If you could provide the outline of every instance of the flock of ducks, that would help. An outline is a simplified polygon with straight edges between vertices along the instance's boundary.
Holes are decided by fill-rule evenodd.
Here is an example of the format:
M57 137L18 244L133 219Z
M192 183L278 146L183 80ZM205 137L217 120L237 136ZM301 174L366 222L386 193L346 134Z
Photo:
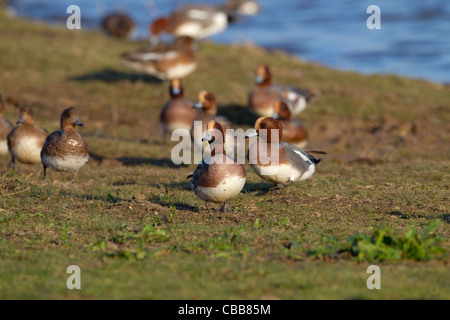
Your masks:
M123 54L121 58L124 65L138 71L150 74L161 79L169 79L170 100L163 106L160 115L163 142L174 130L183 129L189 132L197 147L203 150L214 143L214 148L210 148L210 156L205 156L192 174L188 176L193 191L201 199L205 201L207 209L211 213L209 203L218 203L222 211L230 211L229 201L241 192L246 182L246 171L244 165L226 154L227 144L235 136L229 136L227 130L234 128L230 120L217 114L218 110L215 95L207 91L199 91L197 104L187 100L180 80L195 70L197 64L195 54L197 40L225 29L231 17L244 8L253 13L260 9L253 0L232 0L221 8L205 5L185 5L174 11L171 15L157 19L150 24L150 45L137 51ZM254 89L249 93L248 108L257 118L252 130L247 130L246 135L250 140L247 159L256 174L275 186L268 190L277 192L294 182L308 179L314 174L316 165L321 161L302 149L307 145L308 134L302 123L293 117L303 111L313 96L309 91L289 86L272 83L271 71L268 65L263 64L257 69ZM22 107L16 127L3 117L4 105L0 95L0 154L10 154L12 167L18 172L17 162L28 164L43 164L45 180L48 168L72 173L74 184L78 171L88 162L89 156L87 144L75 128L83 125L79 119L78 110L73 107L64 110L60 117L61 129L50 134L36 123L33 111L28 107ZM123 38L129 29L126 18L117 16L103 21L103 26L116 26L116 30L108 31ZM164 43L157 38L164 32L175 36L173 43ZM271 156L274 151L277 155L278 163L266 162L260 154ZM203 137L197 142L194 137Z
M44 169L44 179L46 179L47 168L51 168L57 171L69 172L73 174L73 182L75 183L77 173L87 162L89 158L89 154L87 144L81 135L75 130L75 126L83 126L78 117L78 110L74 107L64 110L60 118L61 124L61 130L49 134L47 130L37 125L33 111L29 106L21 107L19 111L19 116L16 127L8 120L2 117L5 107L1 94L0 96L0 155L5 155L9 153L11 157L11 165L17 173L19 171L17 162L33 165L42 164Z

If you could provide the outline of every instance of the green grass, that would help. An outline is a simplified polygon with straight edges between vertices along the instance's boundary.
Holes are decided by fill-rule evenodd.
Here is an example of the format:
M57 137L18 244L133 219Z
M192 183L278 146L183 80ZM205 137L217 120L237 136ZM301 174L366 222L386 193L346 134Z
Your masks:
M329 69L313 63L305 63L279 52L270 52L250 46L222 46L207 42L200 43L198 70L183 81L187 97L194 100L199 90L206 89L216 93L221 112L243 128L249 128L255 119L244 109L258 63L268 63L277 82L299 85L316 91L319 97L300 117L310 133L309 149L324 149L328 154L310 180L290 186L279 196L261 192L270 187L247 167L247 183L242 193L231 202L233 213L215 213L212 219L202 203L191 191L186 177L196 166L174 166L170 160L171 146L160 143L159 111L168 98L167 84L119 67L118 55L143 44L113 40L94 32L71 31L6 17L0 10L0 89L7 103L6 117L16 119L19 105L33 105L39 123L49 130L58 128L60 111L72 105L79 107L85 127L82 132L88 143L92 156L87 166L80 171L77 185L70 184L70 175L50 172L51 182L43 183L35 176L38 168L21 165L22 173L17 175L8 168L8 156L0 159L0 299L403 299L450 299L449 244L450 91L448 86L394 76L366 75ZM375 263L381 267L381 290L366 289L367 267ZM80 265L82 290L66 289L67 266Z

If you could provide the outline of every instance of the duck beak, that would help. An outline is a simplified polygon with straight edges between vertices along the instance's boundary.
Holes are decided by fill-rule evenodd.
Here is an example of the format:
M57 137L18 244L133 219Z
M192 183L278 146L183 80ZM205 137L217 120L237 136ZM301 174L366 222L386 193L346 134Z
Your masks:
M245 138L250 138L256 136L258 136L258 134L256 130L257 129L252 129L249 131L250 132L246 134Z
M16 123L17 124L23 124L24 123L24 119L21 115Z
M192 106L195 108L199 109L203 108L203 106L202 101L201 103L200 101L196 103Z
M264 82L264 78L262 76L258 75L257 75L255 79L255 83L258 84L262 84Z
M74 123L76 126L84 127L84 125L80 120L76 119Z
M206 141L210 142L212 139L211 133L207 131L202 139L202 141Z
M176 96L180 94L181 92L180 88L178 87L172 87L172 94Z

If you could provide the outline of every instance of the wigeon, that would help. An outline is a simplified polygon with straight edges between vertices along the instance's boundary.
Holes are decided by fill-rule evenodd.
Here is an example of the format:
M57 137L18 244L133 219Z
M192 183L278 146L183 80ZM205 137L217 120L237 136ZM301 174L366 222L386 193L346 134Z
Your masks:
M7 119L3 117L5 106L3 102L2 95L0 95L0 155L4 155L8 154L8 148L7 137L14 127L12 123Z
M229 22L232 22L238 19L237 16L240 15L254 15L260 11L260 7L257 1L253 0L227 0L224 5L218 7L223 9L227 13Z
M17 122L18 126L11 131L7 137L8 143L8 148L12 159L11 164L17 173L18 171L16 160L25 164L40 164L40 152L48 134L46 130L38 126L35 119L33 111L30 107L21 107L19 111L19 118Z
M291 119L291 113L286 103L282 101L278 101L275 105L274 109L274 113L272 117L280 122L282 126L283 131L282 132L283 141L293 144L301 148L303 148L307 145L308 133L301 122L296 119Z
M203 137L207 129L207 125L209 121L214 120L221 125L225 133L227 129L232 129L232 125L230 121L225 117L221 116L217 116L217 107L215 95L210 92L206 91L201 91L198 96L198 102L193 105L194 108L201 109L201 111L196 118L195 118L191 128L191 137L193 140L197 150L203 150L203 148L208 148L208 143L202 141L200 137ZM201 121L201 126L197 125L198 121Z
M192 175L188 176L193 178L190 182L192 188L195 194L201 199L205 201L207 209L211 213L208 202L223 204L219 209L225 212L231 210L227 202L232 198L237 196L242 191L246 181L246 172L243 164L237 164L236 160L226 156L225 151L225 136L223 128L218 122L211 120L207 125L207 130L202 140L212 144L211 158L204 158Z
M306 108L307 104L314 95L310 92L306 90L296 88L289 86L271 83L271 73L267 65L260 65L257 71L257 75L255 80L256 86L250 94L249 97L249 109L258 116L264 116L271 117L274 111L274 106L277 101L280 100L284 101L290 109L293 116L295 116Z
M121 64L136 71L149 74L163 80L185 77L194 71L197 67L197 63L195 50L195 42L192 37L182 36L175 39L174 43L168 44L160 43L155 45L151 45L133 52L126 53L121 56Z
M124 38L129 37L135 28L135 24L132 18L127 15L128 14L116 12L115 13L111 13L107 15L102 19L101 24L103 29L105 33L111 36L119 38Z
M189 36L196 39L200 39L221 32L227 28L228 24L228 18L225 12L212 5L206 5L192 4L181 6L168 16L156 19L150 26L151 42L163 32L176 36Z
M41 152L41 158L44 168L44 180L46 177L46 171L48 167L50 167L57 171L69 172L73 173L73 183L75 183L78 170L86 164L89 158L88 145L75 128L77 126L84 126L82 122L79 120L78 111L74 106L63 111L60 119L61 131L56 131L49 135L45 142Z
M190 130L194 121L197 117L199 113L198 109L193 108L193 102L190 101L184 98L184 91L180 79L176 78L171 80L169 89L169 93L171 98L165 105L162 110L160 116L160 122L163 129L163 141L166 141L166 135L177 129L183 129Z
M257 141L250 145L248 153L249 163L258 176L265 180L275 184L275 187L270 189L270 191L277 191L297 181L305 180L309 178L314 174L316 165L323 159L317 159L302 149L289 143L282 141L282 126L280 122L270 117L259 117L255 124L255 128L248 133L246 137L250 138L254 136L258 136ZM273 161L266 161L268 160L265 156L270 157Z

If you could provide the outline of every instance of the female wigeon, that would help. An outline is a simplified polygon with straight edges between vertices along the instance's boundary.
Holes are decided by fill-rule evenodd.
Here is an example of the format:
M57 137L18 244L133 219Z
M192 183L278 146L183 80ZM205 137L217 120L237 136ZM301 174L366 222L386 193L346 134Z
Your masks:
M274 111L274 106L277 101L280 100L284 101L290 109L293 116L295 116L306 108L307 104L314 95L309 91L296 88L289 86L271 83L271 73L267 65L260 65L257 71L257 75L255 80L256 86L250 94L249 97L249 107L252 112L259 116L264 116L271 117Z
M111 13L107 15L102 19L101 24L104 32L109 35L115 37L120 38L124 38L129 37L135 28L135 24L132 18L127 15L128 14L116 12L115 13Z
M82 122L79 120L78 111L74 106L63 111L60 119L61 131L56 131L49 135L45 142L41 152L41 157L44 168L44 180L46 177L46 169L50 167L57 171L69 172L73 173L73 182L75 184L76 176L80 168L86 164L89 158L88 145L75 128L75 126L84 126Z
M285 102L279 101L275 104L274 113L272 117L280 122L282 126L282 133L283 141L293 144L301 148L303 148L307 145L308 133L301 122L296 119L291 119L291 114L290 110Z
M166 141L166 135L177 129L183 129L190 130L194 121L197 117L199 113L198 109L193 108L193 103L190 101L184 98L184 91L180 79L176 78L171 80L169 89L169 93L171 98L165 105L162 110L160 116L160 122L163 129L163 141Z
M185 77L194 71L197 67L197 63L195 50L195 42L193 38L185 36L180 36L171 44L160 43L155 45L151 45L133 52L126 53L121 56L121 61L123 65L136 71L149 74L163 80L177 78L181 78Z
M8 143L8 148L12 159L11 164L17 173L18 171L16 160L22 163L27 164L40 164L40 152L48 134L46 130L38 126L36 123L33 111L30 107L21 107L19 113L19 118L17 122L18 126L13 129L7 137Z
M245 136L248 138L258 136L257 141L250 145L248 153L249 162L254 171L263 179L277 185L269 190L279 192L279 190L297 181L305 180L311 177L315 171L315 166L323 159L317 159L305 151L291 144L282 141L282 126L280 122L270 117L261 117L256 120L255 127Z
M208 143L202 142L201 137L203 137L207 129L207 125L209 121L214 120L222 126L224 133L228 129L232 129L232 125L230 121L225 117L221 116L217 116L217 107L215 95L210 92L206 91L201 91L198 96L198 102L193 105L194 108L201 109L201 111L196 118L195 118L191 128L191 138L193 139L196 150L203 150L203 148L208 148ZM231 138L228 140L231 141Z
M12 123L7 119L3 117L5 106L3 102L2 95L0 95L0 155L4 155L8 154L8 150L7 137L8 135L12 130L14 128Z
M219 210L226 211L231 211L227 202L232 198L238 195L244 187L246 180L246 172L243 164L237 164L236 160L226 156L225 151L225 136L223 128L218 122L211 120L208 124L203 140L213 145L210 158L204 158L190 177L192 177L190 184L195 194L201 199L205 201L207 209L211 213L208 202L223 204Z
M151 41L152 42L163 32L176 36L188 36L196 39L200 39L221 32L227 28L228 24L228 18L225 12L212 5L204 5L193 4L189 5L183 5L178 8L169 16L158 18L150 25Z

